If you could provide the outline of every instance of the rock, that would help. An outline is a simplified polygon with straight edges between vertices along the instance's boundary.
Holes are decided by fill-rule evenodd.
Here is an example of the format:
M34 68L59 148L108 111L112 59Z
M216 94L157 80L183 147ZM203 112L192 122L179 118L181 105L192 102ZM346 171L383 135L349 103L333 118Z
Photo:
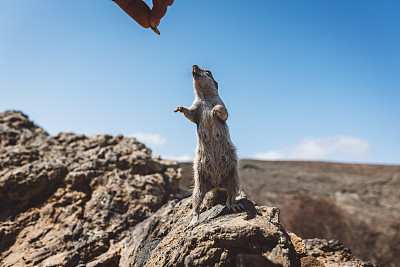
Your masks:
M371 267L376 266L371 262L365 262L358 259L354 257L351 253L350 249L343 246L339 241L335 240L315 239L308 239L302 240L305 244L308 256L307 259L307 264L309 264L316 259L320 262L321 266L331 267L338 266L356 266ZM314 259L310 260L312 256Z
M1 266L13 266L17 265L32 266L74 266L88 262L108 251L112 244L129 235L129 229L149 216L176 194L178 190L179 169L176 162L152 158L150 150L134 138L128 138L121 136L98 135L90 136L62 133L53 137L29 120L27 116L20 112L8 111L0 115L0 236Z
M301 266L304 267L321 267L326 266L324 265L314 257L310 256L306 256L301 258Z
M295 234L291 232L288 232L288 234L291 240L292 244L293 244L297 254L301 256L306 256L306 248L304 243L302 239Z
M8 111L0 115L0 266L187 266L323 266L313 264L330 263L337 251L342 251L347 262L358 262L340 245L303 240L292 233L287 233L279 221L279 209L256 205L242 195L239 200L247 209L236 213L229 212L225 206L218 203L215 197L204 203L198 226L188 227L191 216L191 198L178 198L187 194L179 189L181 171L176 162L151 156L151 150L135 139L121 136L99 135L88 136L65 132L52 137L32 122L22 112Z
M306 246L303 240L295 234L291 232L288 232L288 234L294 247L296 252L300 258L301 266L304 267L315 267L324 266L319 260L314 257L310 255L306 254L309 252L306 250ZM312 250L312 247L308 248Z
M264 257L259 255L245 254L238 254L236 258L236 266L241 267L251 266L254 267L278 267L282 265L275 264L268 260Z
M278 221L276 208L255 207L249 200L242 199L241 203L246 206L246 212L229 213L226 207L219 204L201 214L199 224L195 227L188 227L191 217L191 201L189 197L180 201L174 199L165 205L154 214L141 223L135 226L131 236L127 240L125 245L121 252L120 266L236 266L238 256L244 258L239 254L256 255L262 257L265 262L269 262L283 266L299 266L300 262L287 234Z
M311 267L324 266L328 267L341 266L358 266L371 267L376 266L371 262L365 262L353 256L350 249L343 246L340 242L336 240L314 239L305 239L303 240L295 234L291 232L287 232L289 236L297 254L300 258L301 266L304 267Z
M17 111L7 111L0 114L0 148L2 147L18 145L30 145L35 146L35 142L45 139L49 134L29 120L27 116L21 112Z

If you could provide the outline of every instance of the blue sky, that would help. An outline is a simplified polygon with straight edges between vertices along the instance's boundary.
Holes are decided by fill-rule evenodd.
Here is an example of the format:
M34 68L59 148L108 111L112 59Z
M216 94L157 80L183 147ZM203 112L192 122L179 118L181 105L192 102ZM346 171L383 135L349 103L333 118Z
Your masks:
M190 106L194 98L190 71L193 64L210 69L219 84L220 95L230 114L228 121L233 141L241 158L319 160L392 164L400 164L400 15L400 2L396 0L368 0L246 1L176 0L159 26L161 36L140 27L132 20L111 0L75 0L65 1L43 0L0 1L0 112L10 109L20 109L51 134L67 131L86 134L120 134L136 136L164 158L189 159L193 157L196 144L195 125L172 111L178 105Z

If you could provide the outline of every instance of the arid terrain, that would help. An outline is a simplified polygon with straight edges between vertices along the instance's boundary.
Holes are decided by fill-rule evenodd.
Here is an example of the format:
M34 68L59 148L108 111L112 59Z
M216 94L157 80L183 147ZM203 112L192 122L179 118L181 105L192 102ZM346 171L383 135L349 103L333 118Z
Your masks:
M306 239L298 236L338 238L351 245L358 241L359 255L371 258L387 266L396 261L395 249L398 244L397 214L389 209L393 207L395 212L398 177L392 174L398 171L398 167L386 167L387 171L367 169L360 173L369 173L372 178L378 171L380 179L358 181L360 170L341 171L342 165L326 165L334 170L326 171L312 165L321 163L275 163L246 161L242 162L243 183L249 198L242 194L237 198L245 209L234 212L210 198L203 203L198 226L188 226L192 216L190 193L187 189L191 178L190 164L183 164L184 177L180 186L182 171L177 162L151 156L151 150L135 138L118 135L83 135L67 132L51 136L20 111L8 111L0 114L0 266L87 266L96 267L131 266L299 266L303 267L320 266L374 266L374 264L357 258L340 241L315 238ZM374 191L365 200L354 203L360 186ZM345 175L354 174L351 181L344 185L337 185L335 172ZM365 208L365 201L374 203L374 209ZM302 184L302 194L297 194L296 184ZM322 172L323 182L312 182L320 177ZM324 181L328 181L329 190L325 189ZM376 190L383 193L376 199ZM343 187L352 192L349 197ZM253 199L260 203L270 204L266 206L255 203ZM334 235L338 229L343 235ZM364 208L371 211L360 212Z
M243 189L250 199L254 200L260 205L279 206L281 222L287 230L294 232L302 238L318 238L335 239L342 241L345 246L350 247L354 254L365 260L370 260L382 266L397 266L400 261L400 166L373 165L359 164L346 164L322 162L259 161L255 160L242 160L240 170ZM189 189L191 182L191 163L179 163L183 170L182 174L181 185Z

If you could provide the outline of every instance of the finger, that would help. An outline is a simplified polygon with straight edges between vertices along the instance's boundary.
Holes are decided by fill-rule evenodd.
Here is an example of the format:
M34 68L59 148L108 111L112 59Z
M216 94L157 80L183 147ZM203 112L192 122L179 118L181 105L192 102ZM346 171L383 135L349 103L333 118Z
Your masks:
M150 9L148 5L144 2L141 0L112 0L132 18L140 25L144 28L149 28L150 26L149 17L150 13Z
M162 17L166 14L168 5L167 5L165 1L161 0L153 0L153 7L150 12L150 26L156 28L159 24Z
M173 4L174 0L165 0L166 5L171 6Z

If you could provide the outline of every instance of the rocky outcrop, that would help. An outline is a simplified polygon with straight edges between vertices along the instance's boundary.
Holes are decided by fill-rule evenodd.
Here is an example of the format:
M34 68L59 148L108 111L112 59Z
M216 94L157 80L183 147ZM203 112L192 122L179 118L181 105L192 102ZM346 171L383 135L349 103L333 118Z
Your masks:
M107 253L90 262L89 266L102 266L106 262L110 262L114 259L119 259L119 266L235 266L240 258L247 255L260 256L265 262L281 266L300 266L300 262L288 235L278 221L278 212L276 208L254 207L250 201L242 198L241 202L249 211L234 214L230 214L225 207L219 204L201 214L199 226L189 228L191 206L190 198L180 200L171 200L154 214L133 228L130 236L118 243Z
M354 266L371 267L375 265L370 262L364 262L354 257L349 249L343 246L339 241L335 240L329 240L319 239L307 239L303 240L308 257L302 258L302 264L309 260L310 255L311 256L318 260L322 266L330 267L341 266Z
M133 262L140 266L229 266L236 265L236 257L241 254L260 255L270 262L284 266L299 266L299 261L289 237L283 228L278 222L278 212L276 208L254 207L250 201L244 199L240 200L248 212L229 214L225 206L219 204L201 214L199 226L193 227L188 227L191 218L190 214L191 206L189 198L179 201L171 201L149 218L136 227L121 253L121 266L134 266Z
M97 135L89 136L66 133L51 136L32 122L22 112L8 111L0 115L0 266L295 266L323 266L323 253L317 254L310 245L291 233L287 233L279 222L279 211L275 208L256 206L243 195L239 201L246 207L245 211L231 213L221 204L211 205L205 202L198 226L189 227L191 204L190 198L183 198L179 188L180 170L176 162L151 157L151 150L135 139L121 136Z
M2 261L0 265L5 266L26 265L36 266L40 264L44 266L56 265L73 266L87 262L107 251L112 244L130 234L129 229L149 216L170 199L178 190L179 169L176 162L151 157L151 151L135 139L118 136L101 135L87 136L70 133L62 133L53 137L30 121L22 112L10 111L0 114L0 223L0 248Z

